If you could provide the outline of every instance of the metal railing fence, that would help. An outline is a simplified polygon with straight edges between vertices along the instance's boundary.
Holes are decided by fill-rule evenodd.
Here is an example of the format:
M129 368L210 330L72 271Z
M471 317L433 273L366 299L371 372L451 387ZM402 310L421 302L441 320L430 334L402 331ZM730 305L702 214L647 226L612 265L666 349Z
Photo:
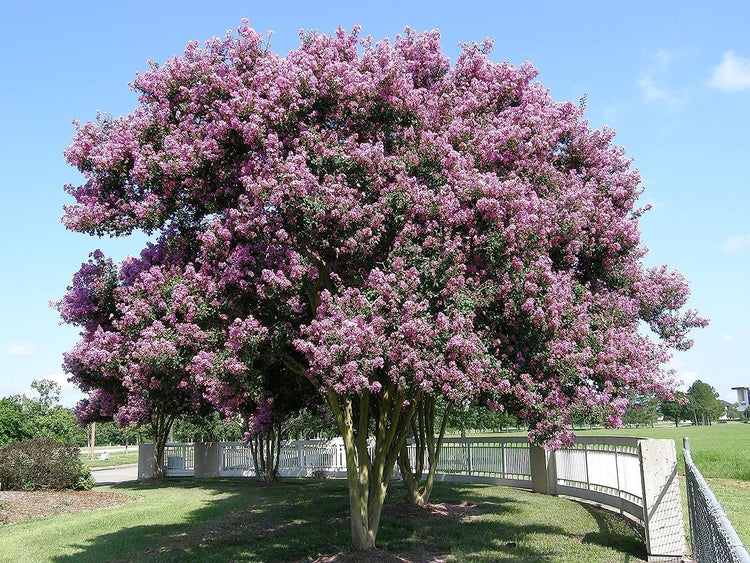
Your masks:
M689 438L685 437L683 442L684 450L686 483L688 510L693 556L697 563L729 562L734 563L750 563L750 555L735 531L724 510L709 487L704 478L693 462L690 451Z
M643 521L643 487L641 479L641 462L638 451L639 438L621 437L582 436L578 437L575 445L555 451L556 493L589 500L611 506L629 514Z
M192 444L176 443L166 443L164 450L164 467L165 475L174 476L188 476L193 475L194 469L194 448Z

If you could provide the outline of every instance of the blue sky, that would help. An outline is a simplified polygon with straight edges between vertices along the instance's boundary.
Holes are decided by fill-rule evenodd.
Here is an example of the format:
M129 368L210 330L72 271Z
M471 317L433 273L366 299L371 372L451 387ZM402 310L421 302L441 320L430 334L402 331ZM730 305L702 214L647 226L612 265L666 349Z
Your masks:
M594 127L611 126L641 172L646 190L641 200L654 206L641 223L648 264L666 263L682 271L691 282L691 305L711 319L710 327L696 334L693 350L677 355L672 364L686 384L698 378L713 385L723 399L735 400L732 386L750 386L747 349L750 344L750 220L750 135L750 5L741 2L633 2L394 2L120 1L36 2L32 0L0 0L0 35L4 41L0 90L0 268L0 397L27 391L32 380L49 377L65 383L61 368L62 353L77 341L77 330L58 324L58 317L47 301L61 297L78 267L96 247L117 259L140 252L144 238L102 239L66 232L60 221L63 205L70 202L62 185L81 183L81 176L61 157L75 130L70 121L94 119L97 109L118 115L130 112L137 101L127 85L150 59L162 62L181 52L188 40L205 40L235 28L245 16L258 31L273 30L272 49L282 54L298 45L299 29L333 32L339 24L348 29L358 22L375 40L396 35L407 25L417 30L440 29L444 50L455 60L458 42L494 38L493 59L520 64L529 60L540 69L539 79L558 100L587 98L587 116ZM64 405L72 406L81 395L66 383L62 396Z

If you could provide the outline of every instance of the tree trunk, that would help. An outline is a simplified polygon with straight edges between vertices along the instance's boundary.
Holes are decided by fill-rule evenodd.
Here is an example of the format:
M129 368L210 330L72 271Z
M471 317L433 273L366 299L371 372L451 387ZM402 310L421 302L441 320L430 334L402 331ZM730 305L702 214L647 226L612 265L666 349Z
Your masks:
M278 422L276 430L276 451L275 462L273 465L273 477L275 480L278 476L278 469L280 460L280 456L282 435L282 422Z
M155 441L154 466L154 479L162 479L165 477L164 472L164 442Z
M453 406L450 402L446 408L441 419L438 437L435 440L435 421L436 415L434 398L424 398L420 403L411 426L416 450L414 471L412 471L406 443L401 447L399 458L399 465L407 493L407 497L412 505L423 507L428 505L434 483L435 475L443 442L447 421ZM427 474L424 484L422 481L425 452L427 456Z
M250 448L257 478L267 483L273 482L276 478L278 470L280 451L281 429L281 425L279 422L278 426L273 426L267 432L253 436L248 443Z
M333 390L327 389L326 397L335 417L343 438L346 456L347 478L350 506L350 522L353 546L359 550L374 549L388 484L399 453L406 438L409 423L414 413L414 402L404 408L404 396L392 384L388 384L379 396L375 396L371 404L369 391L364 390L359 397L337 396ZM371 454L369 450L368 435L371 406L375 414L375 444Z
M152 420L152 434L154 441L154 478L161 479L165 477L164 472L164 452L166 443L174 420L174 416L168 416L159 410L155 410Z

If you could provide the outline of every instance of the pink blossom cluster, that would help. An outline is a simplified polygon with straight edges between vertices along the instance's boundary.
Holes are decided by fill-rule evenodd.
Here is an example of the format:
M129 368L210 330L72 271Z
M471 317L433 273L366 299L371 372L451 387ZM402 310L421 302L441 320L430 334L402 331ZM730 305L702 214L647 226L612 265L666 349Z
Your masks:
M255 400L269 381L296 381L299 374L340 396L380 393L394 385L412 402L426 395L441 395L458 402L480 394L529 422L532 440L555 448L570 441L570 416L582 409L604 409L608 423L617 426L631 393L670 394L673 384L663 369L670 347L689 348L688 330L707 324L693 311L683 311L689 289L679 272L645 268L638 226L640 179L609 129L592 130L576 103L553 101L529 63L519 67L490 60L491 42L466 45L453 65L441 51L439 33L408 30L393 41L360 39L359 30L304 34L299 48L280 58L263 46L264 38L243 22L237 34L188 45L184 54L137 76L133 85L141 104L130 116L80 124L65 157L87 177L84 186L66 188L76 201L65 208L64 224L81 232L118 235L137 229L167 233L172 245L150 248L142 260L123 264L113 331L134 335L123 380L128 397L144 388L183 389L227 410L261 408ZM99 278L82 271L74 281L74 296L60 309L65 321L98 322ZM178 384L157 386L153 374L166 369L182 374ZM271 377L265 366L270 358L276 363ZM644 320L653 334L638 331ZM104 268L97 257L88 268Z
M254 436L258 436L267 434L275 424L284 418L283 414L274 408L274 402L273 398L269 398L264 395L260 395L255 401L255 409L247 418L249 431L243 436L243 441L248 441Z
M60 312L62 320L67 323L81 326L87 330L95 330L99 325L110 326L111 320L108 316L108 309L113 290L117 282L117 272L114 263L109 259L105 258L100 249L90 254L89 262L83 264L78 272L74 275L71 286L67 287L67 294L60 300L50 304Z
M139 259L130 258L118 267L102 268L92 272L92 262L86 263L74 277L74 284L57 306L64 320L84 327L79 343L64 356L64 368L74 382L90 396L78 406L78 415L81 421L115 417L122 425L148 423L156 410L175 414L197 412L206 408L206 385L193 379L188 369L199 350L213 338L204 322L212 312L212 305L206 300L205 285L191 265L183 266L173 261L169 253L149 247ZM85 305L92 302L91 292L82 291L78 282L86 275L87 287L106 287L106 292L98 292L95 313L108 321L92 327L90 311Z
M421 279L415 268L406 268L402 258L393 261L393 272L388 274L376 269L371 271L368 281L360 288L349 288L339 295L334 296L324 290L315 319L301 330L302 338L295 340L295 346L308 360L307 376L319 381L324 388L332 388L339 394L380 393L385 383L391 383L412 401L422 394L439 394L457 403L481 390L498 383L493 362L474 326L472 317L455 310L430 311L429 299L419 299Z

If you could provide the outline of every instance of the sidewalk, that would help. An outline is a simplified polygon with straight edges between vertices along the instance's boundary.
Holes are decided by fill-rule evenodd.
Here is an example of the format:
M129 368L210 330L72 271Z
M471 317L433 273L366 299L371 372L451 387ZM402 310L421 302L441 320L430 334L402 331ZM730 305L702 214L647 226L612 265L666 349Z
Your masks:
M128 464L124 465L110 467L92 468L92 475L96 485L109 485L127 481L132 481L137 480L138 464Z

